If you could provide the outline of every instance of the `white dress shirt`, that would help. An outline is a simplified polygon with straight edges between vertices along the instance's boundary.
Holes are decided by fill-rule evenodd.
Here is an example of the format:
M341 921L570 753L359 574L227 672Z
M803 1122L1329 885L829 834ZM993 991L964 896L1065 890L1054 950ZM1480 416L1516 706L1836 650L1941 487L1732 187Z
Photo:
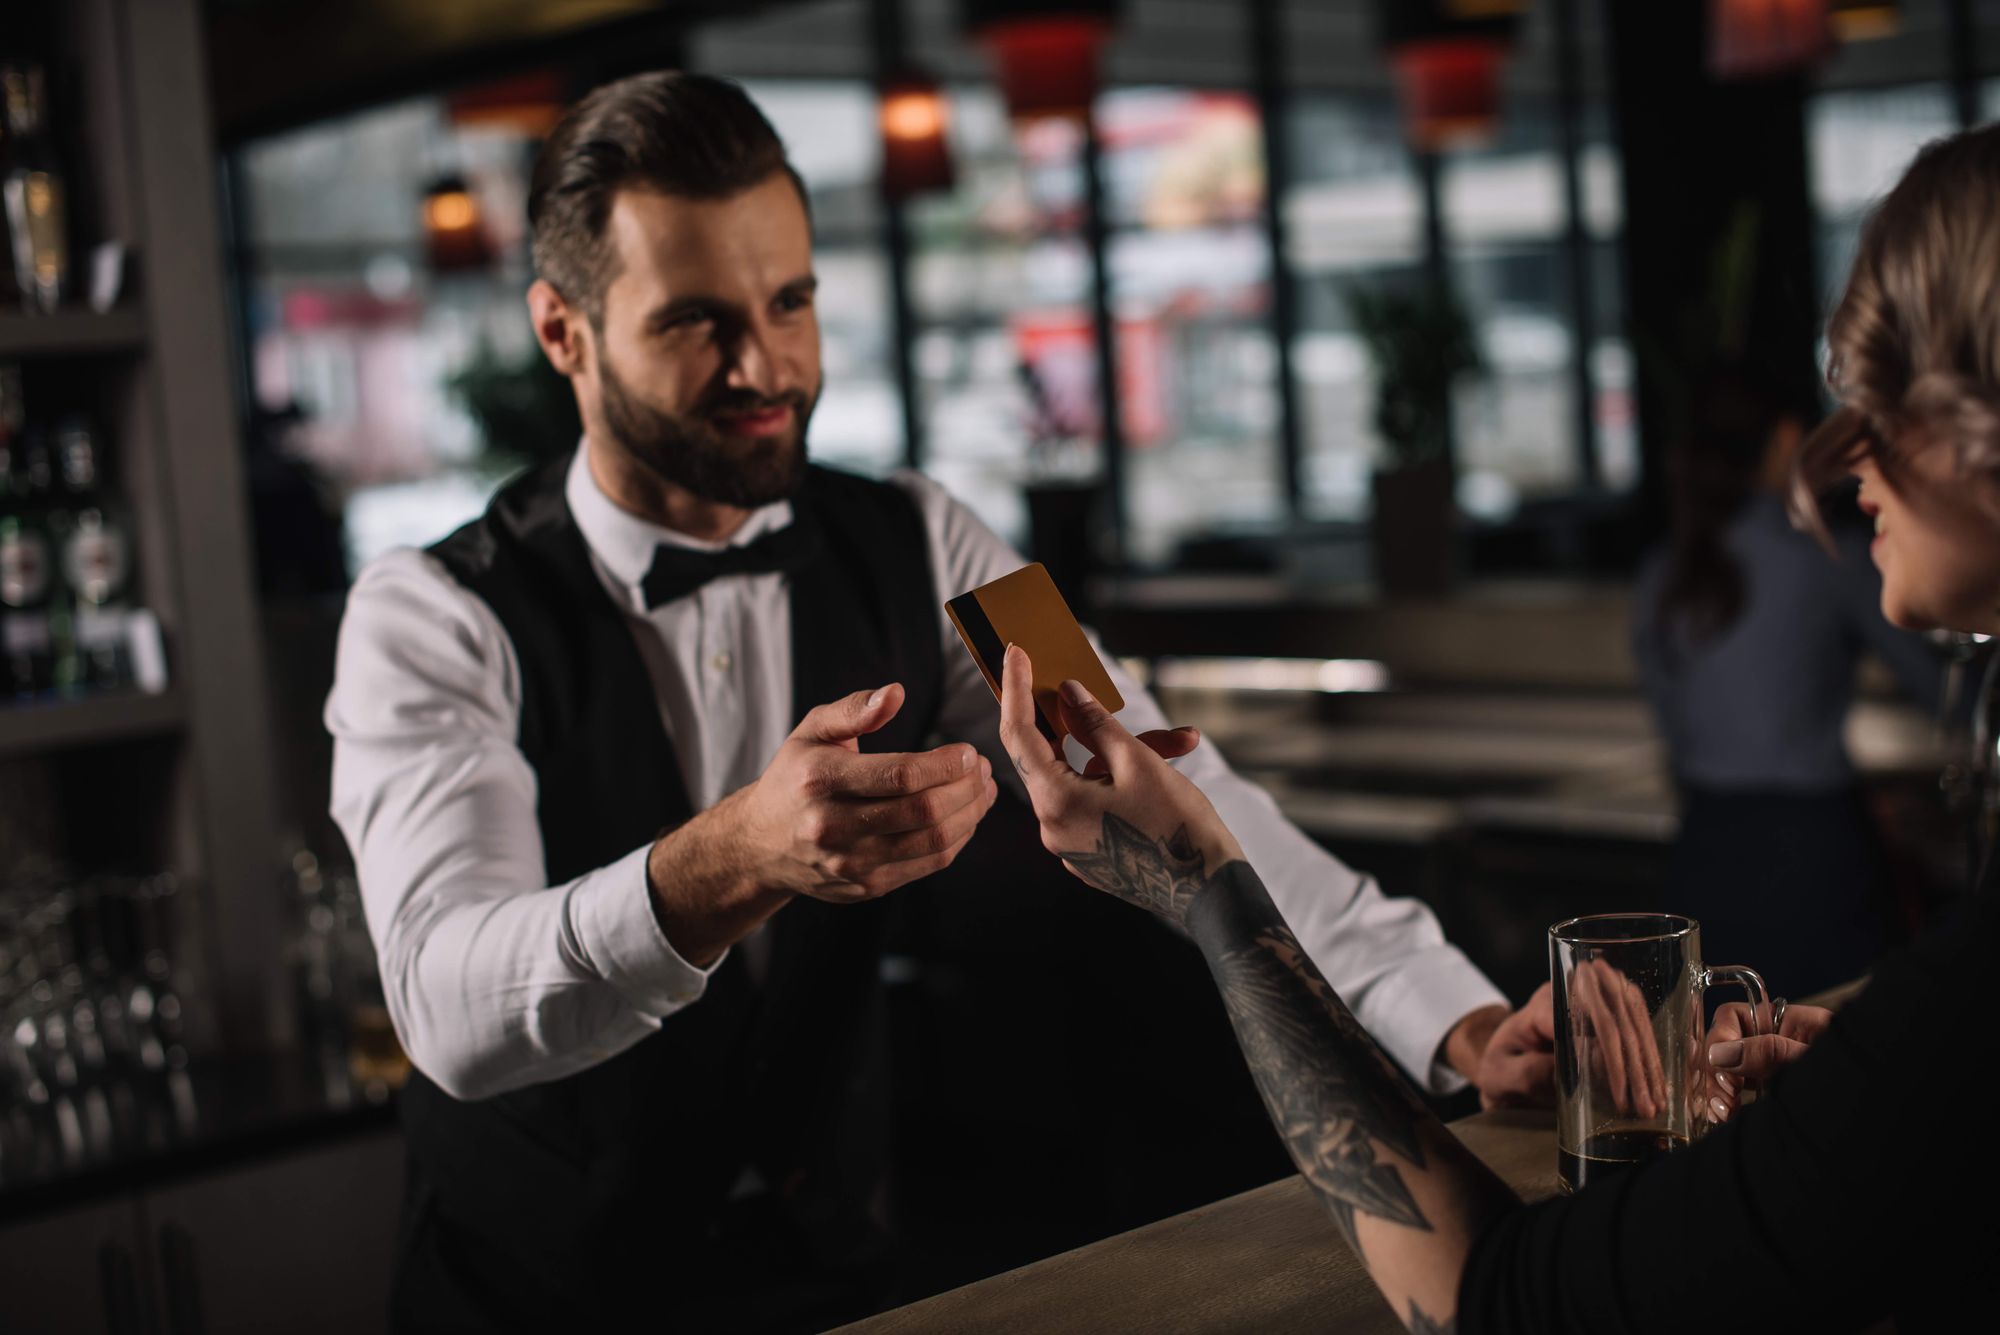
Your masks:
M402 548L371 562L351 589L325 721L335 740L331 810L353 850L391 1017L415 1065L458 1098L482 1097L572 1074L631 1046L701 996L709 973L680 959L655 919L644 871L650 843L562 885L545 885L535 775L517 744L521 676L511 643L491 609L426 552ZM626 613L696 810L757 779L790 731L793 705L790 600L783 574L729 576L649 612L639 588L658 544L717 549L619 510L597 485L579 448L567 475L566 496L607 592ZM1266 793L1234 773L1211 744L1177 763L1222 814L1301 942L1359 1018L1400 1063L1442 1093L1463 1083L1436 1059L1443 1038L1465 1013L1505 999L1444 937L1420 901L1388 898L1293 827ZM1024 560L933 481L909 472L895 477L923 512L939 601L1018 569ZM998 704L939 607L944 672L940 740L970 742L991 759L1002 782L1018 782L997 740ZM1107 660L1126 705L1119 718L1134 733L1167 725L1155 701ZM727 545L742 544L791 521L788 502L759 509Z

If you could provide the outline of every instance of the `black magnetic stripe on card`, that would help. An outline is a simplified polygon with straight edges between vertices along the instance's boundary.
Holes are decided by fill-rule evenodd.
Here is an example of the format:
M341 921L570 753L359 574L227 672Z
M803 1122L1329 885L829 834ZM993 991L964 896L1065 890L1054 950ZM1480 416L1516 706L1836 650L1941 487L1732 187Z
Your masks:
M950 601L949 605L974 652L986 666L996 687L1004 680L1005 646L975 593L968 593ZM1035 715L1037 727L1046 738L1055 739L1053 730L1037 708Z
M965 633L971 647L984 665L995 683L1001 682L1003 675L1005 647L975 594L968 593L950 601L950 606Z

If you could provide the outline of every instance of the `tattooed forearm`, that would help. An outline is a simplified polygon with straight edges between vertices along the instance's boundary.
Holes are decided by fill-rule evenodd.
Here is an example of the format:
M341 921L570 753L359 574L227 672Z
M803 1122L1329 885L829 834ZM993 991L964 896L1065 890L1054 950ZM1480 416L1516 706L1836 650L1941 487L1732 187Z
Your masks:
M1306 1181L1314 1188L1347 1239L1359 1250L1354 1217L1363 1214L1424 1231L1431 1225L1412 1194L1403 1172L1427 1166L1417 1127L1428 1112L1329 987L1244 863L1218 873L1217 882L1243 880L1238 892L1199 906L1190 926L1211 945L1210 962L1246 1058L1273 1121Z
M1246 863L1234 861L1210 873L1184 828L1162 841L1107 812L1097 850L1065 853L1062 858L1087 882L1192 930L1204 947L1248 1064L1275 1125L1307 1182L1314 1187L1352 1246L1357 1212L1422 1230L1430 1226L1404 1180L1401 1164L1420 1169L1426 1165L1415 1127L1426 1111L1320 975Z
M1206 958L1269 1114L1301 1173L1396 1310L1406 1305L1411 1332L1453 1332L1457 1323L1452 1301L1470 1240L1487 1220L1519 1203L1510 1191L1439 1125L1417 1093L1368 1036L1301 946L1250 867L1232 850L1212 870L1184 827L1162 840L1107 812L1097 849L1061 855L1081 878L1186 930ZM1358 1224L1366 1216L1390 1227L1369 1227L1365 1249ZM1451 1315L1433 1319L1416 1300L1416 1295Z

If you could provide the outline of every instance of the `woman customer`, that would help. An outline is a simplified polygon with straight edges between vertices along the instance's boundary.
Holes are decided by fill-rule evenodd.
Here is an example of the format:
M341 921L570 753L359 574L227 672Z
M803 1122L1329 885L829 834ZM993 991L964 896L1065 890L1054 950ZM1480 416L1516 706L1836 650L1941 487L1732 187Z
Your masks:
M1974 1135L1994 1101L1996 1044L1983 1020L2000 927L1990 888L1952 928L1894 957L1773 1081L1765 1096L1687 1150L1635 1167L1572 1196L1525 1206L1442 1126L1371 1042L1298 945L1229 831L1199 791L1127 732L1074 682L1063 686L1063 713L1099 763L1078 775L1035 728L1026 656L1008 651L1001 735L1034 803L1045 843L1082 879L1180 926L1203 950L1272 1117L1296 1162L1397 1313L1414 1330L1549 1332L1862 1330L1895 1312L1901 1331L1987 1329L1996 1310L1996 1156ZM1884 612L1895 624L2000 633L2000 126L1928 147L1866 226L1848 290L1830 326L1831 379L1843 406L1807 447L1805 487L1852 471L1873 520ZM1709 1056L1747 1070L1741 1045Z

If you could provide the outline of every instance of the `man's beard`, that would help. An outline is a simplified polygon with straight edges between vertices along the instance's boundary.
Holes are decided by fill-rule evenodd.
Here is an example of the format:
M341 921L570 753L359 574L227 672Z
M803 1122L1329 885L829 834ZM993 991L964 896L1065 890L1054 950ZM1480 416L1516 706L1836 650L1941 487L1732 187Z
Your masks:
M669 413L644 404L624 386L606 360L600 359L602 415L615 443L660 478L712 503L752 509L794 496L806 475L806 427L818 396L794 390L769 398L742 390L708 395L688 414ZM792 409L789 429L771 436L730 440L712 424L715 416L768 410L782 404Z

